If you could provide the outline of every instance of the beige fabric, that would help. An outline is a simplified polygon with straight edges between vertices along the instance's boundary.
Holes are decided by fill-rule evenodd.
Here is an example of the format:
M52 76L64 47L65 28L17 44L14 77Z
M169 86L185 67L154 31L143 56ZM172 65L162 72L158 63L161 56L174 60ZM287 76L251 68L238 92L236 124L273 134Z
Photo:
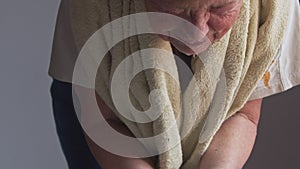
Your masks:
M69 7L69 0L62 0L59 9L57 17L55 32L54 36L51 56L51 60L49 70L49 75L54 78L62 81L71 83L72 81L72 76L75 63L78 55L78 51L75 42L71 26L70 18L71 18Z
M167 146L181 138L181 133L188 132L187 136L176 146L169 151L159 155L159 169L194 169L198 168L200 158L207 148L210 142L224 120L234 114L245 104L257 83L271 63L281 44L290 6L289 1L279 0L244 0L240 16L231 31L219 42L214 44L205 52L198 56L205 60L205 69L202 62L198 57L192 59L192 66L198 86L190 83L185 92L181 93L179 87L175 81L162 71L156 70L149 70L141 72L134 80L130 88L131 100L137 109L145 111L149 108L148 97L150 91L154 89L162 89L162 93L158 107L162 113L161 117L150 123L142 124L129 121L118 114L111 99L109 83L112 77L112 73L123 59L133 52L150 47L164 49L171 52L170 44L156 36L148 35L137 36L126 39L114 47L101 63L96 81L96 89L98 93L111 108L137 137L149 137L163 132L169 128L172 122L177 121L178 126L165 135L163 140L158 140L158 145ZM71 10L72 28L77 46L79 50L94 32L105 24L124 15L145 11L144 1L118 0L74 0L70 2ZM223 105L223 110L217 114L210 114L210 110L214 107L214 96L216 87L222 68L225 70L227 87L226 92L226 100ZM154 64L161 62L164 57L156 57L156 60L139 60L143 63L146 62ZM220 57L208 58L204 56L214 50ZM133 69L138 64L135 59L127 67ZM168 65L177 71L174 59ZM123 74L125 78L130 75L130 71ZM197 117L191 120L192 114ZM199 137L203 143L198 143Z

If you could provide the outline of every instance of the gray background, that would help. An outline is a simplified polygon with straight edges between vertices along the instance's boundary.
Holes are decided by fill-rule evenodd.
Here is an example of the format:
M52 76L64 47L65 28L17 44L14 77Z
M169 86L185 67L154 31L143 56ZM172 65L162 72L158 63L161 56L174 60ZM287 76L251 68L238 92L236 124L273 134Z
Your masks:
M0 0L0 52L1 56L0 69L0 75L1 79L0 88L0 105L1 109L0 118L0 169L66 169L66 163L62 154L55 131L54 121L52 115L51 102L49 93L50 79L47 75L54 26L59 0ZM300 169L300 136L299 132L300 122L299 104L300 94L300 88L298 87L283 94L277 95L265 100L262 110L262 117L259 128L258 137L253 154L244 169Z

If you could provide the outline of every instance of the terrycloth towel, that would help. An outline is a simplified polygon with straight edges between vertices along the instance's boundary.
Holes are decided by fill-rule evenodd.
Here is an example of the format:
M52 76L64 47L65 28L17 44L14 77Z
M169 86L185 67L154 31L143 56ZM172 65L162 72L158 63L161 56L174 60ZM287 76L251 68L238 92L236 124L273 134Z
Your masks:
M233 27L220 41L213 44L204 52L193 58L191 63L194 76L183 93L178 83L178 71L174 56L163 53L152 52L152 57L145 56L139 51L136 58L129 58L125 65L126 71L119 77L126 79L134 76L129 88L130 103L138 110L146 111L152 106L161 114L156 120L146 123L137 123L121 116L112 100L111 84L113 76L117 68L123 60L133 53L142 49L153 48L161 49L172 52L171 44L155 35L140 35L127 38L113 47L101 62L96 79L96 91L105 102L128 127L136 137L151 137L163 133L162 138L156 141L157 148L173 146L169 151L159 154L158 169L198 169L200 159L223 122L237 111L242 108L255 88L256 84L263 76L276 54L281 44L289 13L290 1L280 0L243 0L243 5L238 19ZM107 23L127 15L146 11L143 0L84 0L72 0L71 5L72 27L78 48L81 49L92 34ZM134 71L146 65L155 66L168 62L167 68L176 76L168 74L161 70L155 69L143 70L135 76ZM153 106L149 102L149 93L159 88L158 96L153 101ZM226 89L224 93L225 100L220 102L221 96L217 94L222 92L222 84L218 84L226 79ZM132 24L124 23L125 26L138 27L133 20ZM209 57L212 52L216 53L218 57ZM225 79L222 79L222 69L225 74ZM137 115L128 113L134 119ZM87 73L90 68L86 67ZM172 124L176 124L175 128Z

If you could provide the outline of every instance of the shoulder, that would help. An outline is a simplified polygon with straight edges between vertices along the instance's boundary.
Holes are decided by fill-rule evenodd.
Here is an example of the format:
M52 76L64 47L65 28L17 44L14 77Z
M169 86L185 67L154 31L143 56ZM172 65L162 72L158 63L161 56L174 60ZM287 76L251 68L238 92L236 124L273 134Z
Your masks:
M298 0L293 0L292 6L293 5L291 9L293 10L292 14L289 18L288 25L281 47L278 52L273 62L268 69L265 74L263 78L258 82L257 86L249 100L252 100L262 98L285 91L295 86L300 85L300 47L299 49L300 41L300 8Z

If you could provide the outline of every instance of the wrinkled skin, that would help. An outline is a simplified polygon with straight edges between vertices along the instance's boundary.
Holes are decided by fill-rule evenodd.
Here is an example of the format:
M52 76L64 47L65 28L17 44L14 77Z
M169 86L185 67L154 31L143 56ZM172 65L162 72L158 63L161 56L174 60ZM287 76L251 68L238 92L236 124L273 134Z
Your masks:
M180 51L185 54L189 55L196 54L200 53L208 47L205 42L205 39L209 39L210 43L217 41L224 36L233 25L237 18L239 14L242 4L242 0L191 0L185 3L173 0L146 0L146 7L149 12L161 12L175 15L184 19L190 22L196 26L200 31L195 31L191 32L189 28L182 27L182 24L172 28L172 30L167 30L171 32L176 31L181 33L184 35L184 39L181 39L184 43L178 40L166 36L162 36L163 39L169 41ZM185 45L186 43L195 50L193 50ZM158 24L154 26L158 27L161 25ZM164 21L167 22L173 22L171 21ZM208 38L203 38L206 36Z
M169 31L178 31L184 35L184 39L179 39L185 43L166 36L160 36L165 40L169 41L181 52L187 55L197 54L208 48L202 38L208 39L212 42L217 41L224 36L233 25L239 14L242 4L242 0L145 0L146 4L147 10L153 12L160 12L172 14L187 20L196 26L201 31L189 32L189 28L182 27L182 25L174 26ZM199 169L241 169L249 157L253 147L256 135L257 126L259 119L262 99L250 101L245 104L244 108L239 111L225 122L217 133L200 162ZM88 143L95 157L103 169L156 169L157 156L146 158L129 158L123 157L110 153L98 146L87 136ZM99 96L96 97L102 114L112 127L121 133L128 136L134 137L130 130L123 124L105 104ZM161 28L161 24L154 24L157 30ZM180 1L190 1L186 4L177 3ZM164 20L163 24L168 24L164 22L172 22L172 20ZM186 43L194 49L187 47Z

